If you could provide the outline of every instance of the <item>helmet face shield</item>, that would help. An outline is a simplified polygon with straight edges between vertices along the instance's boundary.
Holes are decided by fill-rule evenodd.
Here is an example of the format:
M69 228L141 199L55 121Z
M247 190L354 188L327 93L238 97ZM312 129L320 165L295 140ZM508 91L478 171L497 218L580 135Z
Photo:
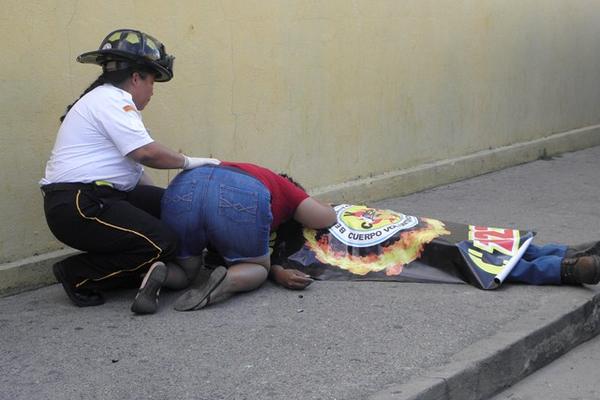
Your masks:
M166 53L165 46L157 39L140 31L128 29L121 29L110 33L102 42L98 51L88 52L80 55L77 60L83 63L91 63L104 65L110 61L133 61L134 63L146 65L154 70L156 74L155 80L159 82L165 82L169 80L173 77L173 67L174 57Z

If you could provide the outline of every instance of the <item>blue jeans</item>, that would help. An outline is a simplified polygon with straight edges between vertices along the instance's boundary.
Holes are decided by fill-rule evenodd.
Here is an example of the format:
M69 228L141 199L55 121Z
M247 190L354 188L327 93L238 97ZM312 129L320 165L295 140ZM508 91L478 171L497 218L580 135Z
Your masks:
M540 246L531 243L523 256L506 278L506 282L518 282L536 285L553 284L561 284L560 269L561 271L561 263L565 255L567 245L551 244Z
M229 265L269 254L269 237L272 218L270 203L270 192L259 180L243 172L233 168L217 166L205 166L182 172L169 184L163 197L161 219L175 231L180 241L177 255L181 257L198 256L210 244L226 261Z

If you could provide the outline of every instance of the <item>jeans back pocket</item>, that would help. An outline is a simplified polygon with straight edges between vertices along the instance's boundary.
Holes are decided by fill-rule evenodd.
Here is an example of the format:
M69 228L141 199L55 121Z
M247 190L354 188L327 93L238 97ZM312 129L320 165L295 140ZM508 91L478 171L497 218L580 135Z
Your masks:
M195 181L186 181L179 183L171 183L165 192L162 199L161 204L162 213L164 214L168 213L172 215L175 215L188 212L192 209L197 182Z
M240 223L255 223L256 221L258 205L258 192L246 190L221 184L219 190L219 203L218 212L220 216L224 216L232 221Z

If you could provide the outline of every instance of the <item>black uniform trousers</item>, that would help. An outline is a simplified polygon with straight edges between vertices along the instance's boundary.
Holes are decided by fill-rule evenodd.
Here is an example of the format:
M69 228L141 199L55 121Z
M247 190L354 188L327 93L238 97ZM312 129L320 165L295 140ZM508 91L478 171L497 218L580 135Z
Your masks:
M58 183L43 186L44 208L48 226L58 240L71 247L85 252L67 258L62 261L68 283L76 288L101 289L109 289L139 285L141 277L156 260L164 261L174 258L178 238L160 219L160 203L164 189L153 186L139 186L129 192L120 191L104 185L72 183Z

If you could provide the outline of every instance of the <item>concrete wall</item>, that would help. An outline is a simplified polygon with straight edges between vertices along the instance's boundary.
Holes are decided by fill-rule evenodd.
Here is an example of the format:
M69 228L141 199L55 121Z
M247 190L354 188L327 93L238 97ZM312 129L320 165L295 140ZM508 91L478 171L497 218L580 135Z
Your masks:
M223 159L255 162L290 173L314 192L365 199L390 196L535 158L544 151L562 151L600 143L597 127L600 121L600 2L588 0L229 0L133 1L3 0L0 27L2 50L0 74L0 194L0 265L61 248L46 228L38 184L57 131L59 115L101 71L98 67L75 63L76 55L96 48L107 32L120 27L135 27L158 37L176 57L174 81L156 85L152 101L143 116L155 139L192 155L211 155ZM177 171L152 173L163 186ZM402 175L433 164L426 174ZM363 188L379 178L379 183L366 195ZM397 177L392 186L387 177Z

